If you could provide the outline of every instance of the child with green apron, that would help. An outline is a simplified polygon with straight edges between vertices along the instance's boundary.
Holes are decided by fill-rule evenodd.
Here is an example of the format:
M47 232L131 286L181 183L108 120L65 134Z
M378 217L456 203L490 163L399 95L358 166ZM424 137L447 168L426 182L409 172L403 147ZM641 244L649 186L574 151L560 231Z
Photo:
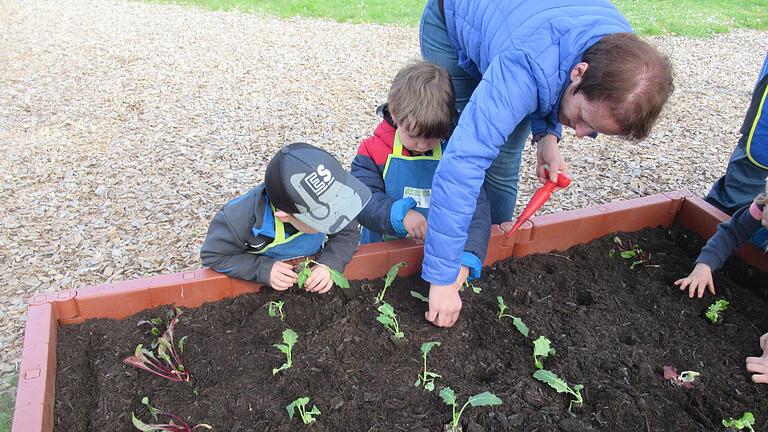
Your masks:
M388 102L377 109L378 114L383 118L372 136L362 142L352 163L352 174L368 186L372 193L371 200L357 217L362 227L362 244L408 237L423 241L426 235L432 180L440 162L445 144L455 123L456 114L454 109L452 84L447 73L441 67L425 62L415 62L402 69L395 78L388 97ZM480 276L490 231L489 203L481 191L471 224L467 229L469 234L461 259L465 271L460 278L474 279Z

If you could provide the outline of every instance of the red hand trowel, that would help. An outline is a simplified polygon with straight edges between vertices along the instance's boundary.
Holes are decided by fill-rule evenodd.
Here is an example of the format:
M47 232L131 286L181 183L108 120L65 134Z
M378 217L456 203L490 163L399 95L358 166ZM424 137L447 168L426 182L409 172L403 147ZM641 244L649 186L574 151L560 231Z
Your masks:
M559 173L556 183L549 180L535 192L517 220L509 231L506 232L505 237L510 237L518 228L541 208L551 196L554 187L565 188L571 183L571 179L562 173Z

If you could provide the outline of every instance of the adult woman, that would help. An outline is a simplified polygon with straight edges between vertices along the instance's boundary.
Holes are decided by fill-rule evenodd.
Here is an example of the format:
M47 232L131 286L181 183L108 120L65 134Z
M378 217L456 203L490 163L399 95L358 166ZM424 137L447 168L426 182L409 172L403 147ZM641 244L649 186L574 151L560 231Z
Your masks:
M603 133L641 139L647 136L672 90L672 69L667 58L632 34L628 23L608 0L560 0L553 2L525 0L428 0L421 20L420 41L423 58L446 68L453 79L457 107L461 115L436 174L433 183L422 277L431 283L427 319L439 326L453 326L462 305L457 290L461 282L458 261L466 236L466 231L480 187L484 187L490 201L492 221L498 223L511 219L515 204L520 156L530 130L537 143L538 174L541 181L546 181L545 164L551 168L550 179L566 168L557 146L563 125L573 128L579 138Z

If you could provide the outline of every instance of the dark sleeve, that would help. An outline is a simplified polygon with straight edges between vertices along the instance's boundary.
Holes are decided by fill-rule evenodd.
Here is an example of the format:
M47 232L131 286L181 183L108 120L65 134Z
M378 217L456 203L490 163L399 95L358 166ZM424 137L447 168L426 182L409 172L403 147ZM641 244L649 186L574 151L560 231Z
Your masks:
M703 263L709 266L713 271L719 269L732 254L736 252L741 245L749 239L752 235L761 225L761 221L757 220L751 215L749 209L751 204L741 208L735 212L729 221L725 221L719 224L716 232L713 237L709 239L696 260L696 264Z
M395 200L387 196L386 193L382 172L380 172L375 162L368 152L367 148L372 138L362 143L357 155L352 161L351 174L367 186L370 190L372 194L370 199L357 218L358 222L363 226L374 232L396 236L398 235L391 224L390 218L392 207Z
M361 236L359 224L354 220L343 229L337 233L329 236L321 252L316 261L342 273L345 267L351 259L358 247Z
M481 262L485 260L490 233L491 220L490 213L490 204L485 193L484 188L481 188L474 213L468 229L468 237L463 251L473 253Z
M203 265L235 278L267 284L269 283L269 275L273 265L276 260L267 256L245 253L246 249L244 240L239 236L227 217L225 209L221 209L215 216L211 223L200 253Z

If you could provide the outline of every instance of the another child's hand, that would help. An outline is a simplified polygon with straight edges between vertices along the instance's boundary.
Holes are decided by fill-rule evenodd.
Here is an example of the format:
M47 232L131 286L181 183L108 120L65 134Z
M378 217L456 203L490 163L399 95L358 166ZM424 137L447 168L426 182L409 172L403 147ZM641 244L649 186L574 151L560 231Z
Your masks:
M333 287L333 281L329 270L323 265L316 265L312 267L310 275L305 282L304 286L305 290L322 294L327 292Z
M765 205L766 209L762 212L761 225L764 227L768 228L768 205Z
M403 224L409 236L417 240L423 241L425 239L427 227L427 219L420 213L411 209L406 214L403 220Z
M698 298L703 298L704 289L707 288L712 295L715 295L715 290L713 281L711 268L707 265L703 263L697 263L692 272L685 278L680 279L674 282L674 284L679 286L681 291L682 290L688 289L690 298L693 298L696 293Z
M748 372L753 373L752 378L752 382L763 384L768 383L768 333L761 335L759 342L764 354L760 357L747 357L746 362L746 367Z
M293 266L284 262L278 261L274 263L270 272L270 276L269 280L270 286L276 290L280 290L281 291L286 290L298 281L298 275L293 270Z

